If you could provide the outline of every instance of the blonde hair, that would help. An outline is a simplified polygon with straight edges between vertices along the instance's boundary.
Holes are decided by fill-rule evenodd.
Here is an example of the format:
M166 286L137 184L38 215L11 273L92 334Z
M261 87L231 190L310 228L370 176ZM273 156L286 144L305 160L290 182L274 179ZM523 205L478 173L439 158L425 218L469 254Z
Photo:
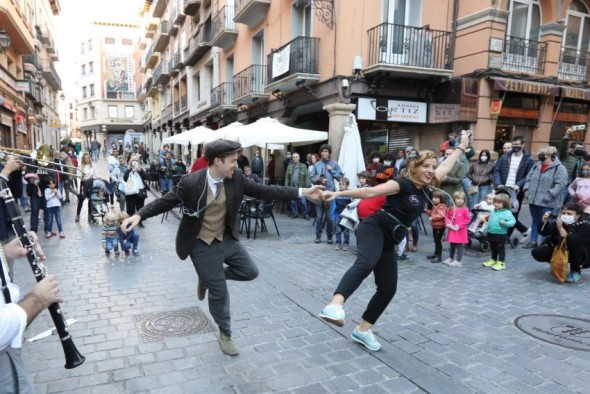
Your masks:
M130 215L126 212L123 211L118 214L117 219L118 226L120 226L122 222L126 219L130 217Z
M117 220L117 216L114 212L110 211L111 212L108 212L104 215L103 220L105 222L116 222Z
M87 156L89 160L89 164L92 168L94 164L91 157L89 153L85 152L86 153L83 153L81 160L81 165L85 165L86 164L85 159Z
M462 191L458 190L460 191L455 191L453 194L453 201L454 203L457 198L462 198L463 200L463 205L460 207L462 207L467 203L466 194ZM459 207L458 205L457 207Z
M427 160L434 159L438 164L438 158L434 152L428 150L420 152L418 156L414 159L410 158L406 158L407 171L404 172L403 177L410 180L415 184L423 186L424 184L422 180L418 179L416 175L419 167ZM433 183L437 186L441 183L436 177L433 178Z
M553 146L544 146L546 147L542 147L539 151L540 153L544 153L548 156L555 155L557 154L557 148Z

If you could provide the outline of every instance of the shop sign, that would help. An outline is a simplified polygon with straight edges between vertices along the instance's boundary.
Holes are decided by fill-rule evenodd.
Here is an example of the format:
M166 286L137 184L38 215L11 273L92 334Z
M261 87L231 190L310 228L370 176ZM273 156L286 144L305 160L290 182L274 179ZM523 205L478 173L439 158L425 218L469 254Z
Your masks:
M17 80L15 86L15 90L20 92L31 93L31 85L30 81L26 80Z
M431 103L429 107L429 112L428 123L434 124L437 123L445 123L457 121L461 120L461 104L451 104Z
M539 119L539 110L528 109L510 108L503 107L505 108L501 108L500 115L502 117L522 118L531 119Z
M500 99L492 99L491 102L490 115L493 116L497 116L501 113L502 105L502 100Z
M565 98L569 98L583 100L590 101L590 90L571 87L561 87L561 96Z
M427 103L418 102L394 100L370 98L358 98L357 117L360 120L377 120L397 122L426 123L427 107Z
M554 85L543 83L512 79L494 78L494 89L499 90L516 92L530 94L548 96L557 96L559 93L559 87Z
M555 114L555 120L558 121L566 122L579 123L587 123L588 119L588 115L586 114L579 114L571 113L559 112Z
M12 127L12 117L9 116L5 114L1 114L1 116L0 120L2 124Z

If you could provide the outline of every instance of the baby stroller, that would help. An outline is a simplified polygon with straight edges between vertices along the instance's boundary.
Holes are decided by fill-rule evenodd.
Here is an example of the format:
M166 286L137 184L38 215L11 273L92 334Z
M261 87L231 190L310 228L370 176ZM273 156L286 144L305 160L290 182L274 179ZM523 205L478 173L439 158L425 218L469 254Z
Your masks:
M478 227L475 231L468 230L468 239L467 248L471 248L474 240L478 240L481 251L486 252L490 250L490 245L485 233L480 229L487 224L487 216L489 215L489 211L482 209L477 209L475 208L471 210L472 218L468 227L472 227L477 219L482 221L482 227Z
M510 187L503 186L495 189L495 194L508 194L510 201L510 211L514 214L518 213L519 207L519 202L517 198L517 191ZM519 239L515 236L514 236L509 239L509 243L512 249L516 248L519 243Z
M108 182L102 179L93 179L85 181L84 188L86 192L86 196L89 200L88 213L88 219L91 224L98 225L103 221L104 216L109 210L107 202L111 193L110 186Z

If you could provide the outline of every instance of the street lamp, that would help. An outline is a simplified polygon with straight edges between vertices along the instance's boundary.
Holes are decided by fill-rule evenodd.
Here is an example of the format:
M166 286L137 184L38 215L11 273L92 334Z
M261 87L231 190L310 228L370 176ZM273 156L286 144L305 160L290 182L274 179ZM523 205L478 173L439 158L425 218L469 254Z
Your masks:
M0 52L4 52L10 45L11 44L11 40L7 32L3 29L1 30L0 31Z

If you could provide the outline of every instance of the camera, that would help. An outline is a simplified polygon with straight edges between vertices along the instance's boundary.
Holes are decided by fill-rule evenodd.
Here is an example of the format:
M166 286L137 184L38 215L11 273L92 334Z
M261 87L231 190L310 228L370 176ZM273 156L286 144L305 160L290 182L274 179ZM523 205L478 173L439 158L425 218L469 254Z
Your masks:
M549 214L548 218L551 219L557 219L558 215L555 213L553 212Z
M574 131L584 130L586 129L586 125L582 124L580 125L575 125L571 127L571 130Z

